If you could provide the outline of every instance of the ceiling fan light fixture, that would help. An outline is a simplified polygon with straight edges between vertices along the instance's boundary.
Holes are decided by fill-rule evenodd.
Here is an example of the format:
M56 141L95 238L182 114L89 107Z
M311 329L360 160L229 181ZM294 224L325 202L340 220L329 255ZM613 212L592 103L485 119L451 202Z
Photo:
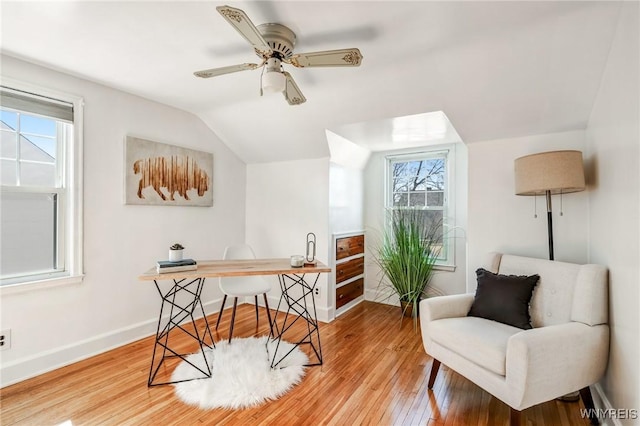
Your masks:
M290 74L283 69L282 62L299 68L314 67L329 67L360 66L363 57L358 48L341 49L301 53L294 53L293 49L296 43L296 35L292 30L284 25L276 23L265 23L256 27L244 11L230 6L217 6L217 10L222 16L251 46L255 54L261 59L262 63L246 63L197 71L193 74L200 78L208 78L241 71L262 68L260 94L282 92L286 101L291 105L301 105L306 99Z
M286 82L286 77L282 72L278 71L268 71L263 73L262 78L262 88L264 92L271 93L283 92L285 88Z

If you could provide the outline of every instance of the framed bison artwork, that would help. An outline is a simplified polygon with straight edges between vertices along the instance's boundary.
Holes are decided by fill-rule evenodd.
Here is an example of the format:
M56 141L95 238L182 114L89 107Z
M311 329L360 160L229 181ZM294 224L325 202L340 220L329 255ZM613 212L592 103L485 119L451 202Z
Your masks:
M213 154L127 136L125 143L125 204L160 205L193 206L213 206L212 190L213 186Z

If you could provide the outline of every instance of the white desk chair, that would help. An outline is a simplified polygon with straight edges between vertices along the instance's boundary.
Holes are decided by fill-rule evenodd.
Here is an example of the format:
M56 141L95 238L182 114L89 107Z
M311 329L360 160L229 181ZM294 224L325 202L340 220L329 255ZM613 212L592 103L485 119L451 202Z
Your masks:
M219 286L224 295L222 304L216 324L216 331L219 325L227 297L228 296L234 297L234 302L230 327L229 338L229 342L231 342L233 332L237 303L238 297L254 296L256 312L256 327L259 323L258 306L258 295L263 294L270 328L272 324L268 302L266 293L271 290L271 286L262 276L244 276L240 277L227 277L219 279ZM223 260L255 259L255 255L252 249L249 245L236 245L227 247L223 255Z

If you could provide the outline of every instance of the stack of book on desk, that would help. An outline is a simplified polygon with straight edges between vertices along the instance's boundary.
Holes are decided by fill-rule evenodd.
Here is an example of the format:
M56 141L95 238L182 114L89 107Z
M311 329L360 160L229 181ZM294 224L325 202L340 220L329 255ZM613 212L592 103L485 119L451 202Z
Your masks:
M196 270L197 268L197 264L195 260L191 259L184 259L177 261L157 261L157 273L168 273L181 271Z

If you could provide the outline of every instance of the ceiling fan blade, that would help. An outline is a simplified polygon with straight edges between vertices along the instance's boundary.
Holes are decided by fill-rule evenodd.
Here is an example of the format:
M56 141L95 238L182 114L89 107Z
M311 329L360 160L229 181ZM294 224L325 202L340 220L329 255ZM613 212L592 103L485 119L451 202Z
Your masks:
M363 57L358 48L351 48L349 49L343 49L295 54L283 61L298 67L325 67L348 66L360 66Z
M259 31L246 14L245 12L239 9L228 6L218 6L216 8L221 15L257 50L268 56L273 52L271 48L264 39Z
M306 99L295 82L292 77L287 71L283 72L286 78L285 91L284 89L283 94L290 105L298 105L306 102Z
M205 70L194 72L195 76L203 78L208 78L225 74L227 74L245 70L251 70L255 69L261 65L250 63L245 63L241 64Z

